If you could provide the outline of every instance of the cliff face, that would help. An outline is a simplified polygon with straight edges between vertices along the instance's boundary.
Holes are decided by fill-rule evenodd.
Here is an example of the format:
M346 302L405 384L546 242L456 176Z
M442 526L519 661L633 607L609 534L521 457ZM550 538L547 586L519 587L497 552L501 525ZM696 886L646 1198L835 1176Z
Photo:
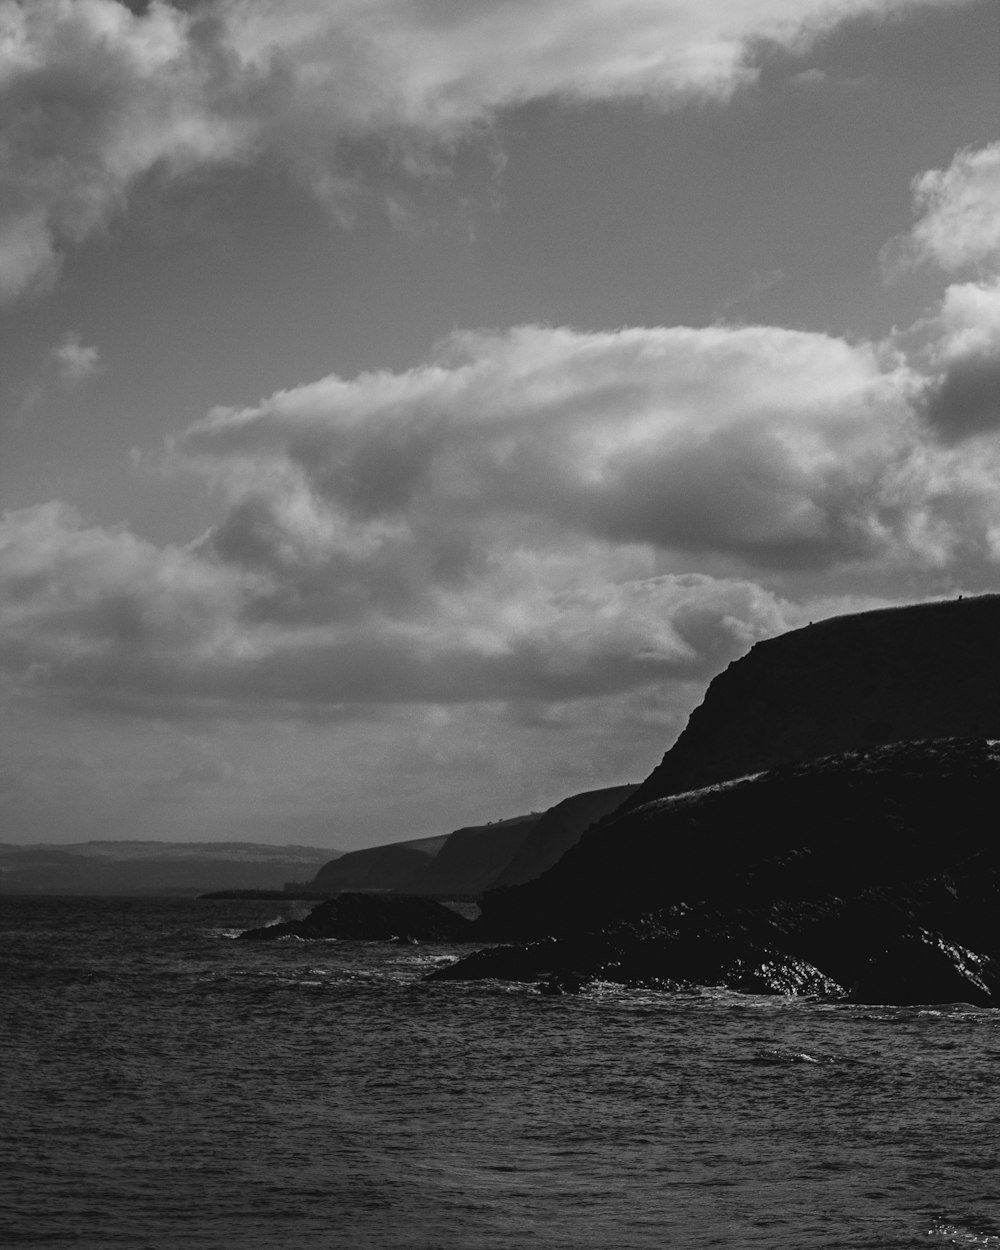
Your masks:
M871 744L942 737L1000 737L1000 596L993 595L857 614L827 620L757 644L711 683L703 703L693 712L680 738L623 808L635 808L651 800L764 770L789 761L810 759Z
M546 811L529 832L518 852L512 857L497 878L484 884L499 886L517 885L536 878L555 864L566 851L577 842L588 827L617 808L638 788L634 785L625 785L582 793L569 797Z
M323 867L308 887L311 891L334 893L349 891L389 891L422 895L476 895L498 883L513 884L530 880L552 866L592 823L616 809L636 786L620 786L571 796L541 814L533 813L481 825L462 828L447 835L381 845L350 852Z
M997 842L994 813L1000 804L1000 749L984 740L946 739L872 747L781 767L747 778L659 799L613 817L590 831L549 871L525 885L486 894L480 924L484 937L529 936L589 927L679 904L708 900L721 908L779 899L803 899L828 893L845 894L935 875L960 859L994 847Z
M478 894L489 887L513 856L517 854L540 818L533 814L496 822L492 825L463 828L452 833L431 863L408 883L407 890L417 894Z

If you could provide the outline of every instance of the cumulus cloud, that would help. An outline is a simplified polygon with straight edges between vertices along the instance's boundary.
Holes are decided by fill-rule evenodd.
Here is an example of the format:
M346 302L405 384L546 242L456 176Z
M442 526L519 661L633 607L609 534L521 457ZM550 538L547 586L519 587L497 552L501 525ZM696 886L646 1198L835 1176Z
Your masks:
M930 370L923 412L934 431L948 443L991 433L1000 425L1000 142L982 148L961 150L947 169L928 171L913 181L916 223L905 242L910 255L950 271L977 268L978 279L949 285L936 310L919 324L925 338L924 355Z
M546 557L514 552L497 570L460 596L438 588L406 616L374 608L350 621L288 611L280 622L258 607L274 592L253 576L192 549L157 548L126 533L87 524L69 509L47 505L6 514L0 524L0 586L4 595L0 671L40 689L59 690L86 704L159 713L235 710L247 705L364 708L380 703L579 699L639 688L670 677L697 678L755 638L773 632L786 621L786 606L751 583L695 576L624 578L629 564L605 551Z
M51 350L50 355L60 381L65 385L73 386L95 375L100 370L100 352L96 346L83 344L80 334L72 330Z
M52 503L6 513L0 519L0 580L3 602L0 666L6 673L25 673L38 682L73 685L77 675L91 673L115 686L141 670L153 682L159 673L190 671L214 657L242 655L247 642L233 634L247 580L236 571L212 566L175 547L158 548L123 530L112 530L88 524L74 509Z
M169 715L282 707L329 718L367 715L376 705L501 705L524 721L553 723L554 709L587 700L610 704L701 681L757 639L857 604L832 594L817 603L810 590L834 577L917 586L919 577L983 584L1000 563L1000 443L996 441L1000 281L988 276L951 285L922 324L908 362L896 347L768 326L640 327L593 333L547 326L455 333L419 368L324 379L277 393L250 408L217 408L171 440L164 455L170 469L207 479L223 503L219 522L187 547L158 547L124 530L101 527L56 503L9 513L0 520L0 673L11 686L59 692L87 704ZM70 381L98 367L98 352L70 334L52 355Z
M1000 551L1000 453L927 443L912 408L923 384L899 360L862 344L767 327L635 328L600 334L527 325L504 333L456 334L427 365L405 372L336 377L277 394L252 409L216 409L173 440L168 457L175 470L207 475L227 502L220 523L187 548L157 547L127 532L90 525L72 511L52 504L7 515L0 526L0 662L11 679L103 706L168 715L283 707L348 717L380 704L504 703L513 710L622 697L703 680L757 639L847 606L834 598L820 608L787 590L821 573L869 570L883 576L993 567Z
M602 0L480 0L445 7L427 0L372 0L364 5L305 0L250 4L243 0L208 0L184 8L153 0L141 15L113 0L0 0L0 298L13 298L53 282L64 249L101 229L124 204L138 180L268 157L282 162L346 221L364 196L366 143L379 145L366 167L392 168L402 181L446 177L455 146L484 136L499 111L540 97L582 101L646 98L665 105L691 95L724 98L755 76L749 49L758 40L801 46L842 19L859 14L893 13L929 0L693 0L666 6L658 0L625 0L611 8ZM391 215L407 217L406 201L397 188L384 194Z
M948 271L979 265L995 266L1000 260L1000 141L978 149L966 149L958 153L947 169L927 171L914 180L913 188L918 217L909 237L917 258L932 261Z
M358 549L367 567L374 555L404 550L409 568L413 543L456 576L477 560L476 532L530 517L536 524L606 542L650 544L661 550L725 554L758 567L816 567L888 553L900 539L884 507L903 481L910 380L903 367L884 367L874 349L825 336L766 327L652 328L588 334L528 325L503 334L457 334L443 344L438 360L402 375L369 374L348 382L336 377L275 396L257 409L215 411L173 442L174 455L223 481L235 501L233 513L212 541L231 558L308 565L315 543L346 561Z

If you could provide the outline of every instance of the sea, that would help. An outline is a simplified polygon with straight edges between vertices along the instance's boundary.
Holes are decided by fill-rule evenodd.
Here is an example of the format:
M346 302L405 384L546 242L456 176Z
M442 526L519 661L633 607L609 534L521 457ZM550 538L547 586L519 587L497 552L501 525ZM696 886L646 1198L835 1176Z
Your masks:
M786 1249L1000 1247L1000 1013L952 1004L859 1007L707 990L696 994L655 993L599 984L576 996L547 996L524 984L429 982L426 975L468 948L327 941L235 942L240 929L304 914L310 905L293 901L0 897L0 1245L158 1250L556 1250L720 1247Z

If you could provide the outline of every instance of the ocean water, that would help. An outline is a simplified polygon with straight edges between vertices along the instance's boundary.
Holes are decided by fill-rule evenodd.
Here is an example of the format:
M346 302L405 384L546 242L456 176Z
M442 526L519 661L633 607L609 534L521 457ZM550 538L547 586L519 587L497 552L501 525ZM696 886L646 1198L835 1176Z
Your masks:
M526 985L426 983L425 974L455 953L444 947L325 942L242 943L231 940L238 929L303 912L308 905L184 900L0 899L0 1246L130 1247L139 1250L260 1250L348 1247L360 1250L555 1250L716 1247L823 1248L1000 1247L998 1080L1000 1073L1000 1013L953 1006L861 1008L710 992L681 996L595 986L578 997L545 997Z

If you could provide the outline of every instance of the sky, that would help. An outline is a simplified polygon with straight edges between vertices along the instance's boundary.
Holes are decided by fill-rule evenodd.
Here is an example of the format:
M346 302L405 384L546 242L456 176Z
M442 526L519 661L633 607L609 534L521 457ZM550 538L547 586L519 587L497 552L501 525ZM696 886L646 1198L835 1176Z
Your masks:
M577 791L643 779L677 736L711 678L756 641L844 611L1000 590L1000 6L989 0L153 0L0 0L0 842L29 843L98 839L250 840L352 849L542 809Z

